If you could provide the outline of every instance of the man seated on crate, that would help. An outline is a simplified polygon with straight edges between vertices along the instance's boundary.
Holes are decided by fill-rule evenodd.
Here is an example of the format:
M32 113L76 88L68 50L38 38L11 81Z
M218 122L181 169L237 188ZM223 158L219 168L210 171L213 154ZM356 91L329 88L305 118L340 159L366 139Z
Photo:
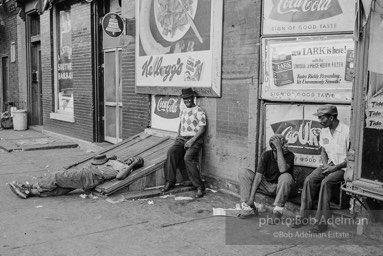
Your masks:
M199 156L199 152L203 144L203 135L206 129L206 113L201 107L195 104L194 99L198 94L190 88L182 89L182 94L179 96L182 98L186 108L180 111L180 123L178 131L178 135L175 142L169 150L168 150L164 168L165 180L166 182L161 192L166 192L175 187L176 177L176 172L177 168L182 168L182 163L184 162L186 167L186 171L193 186L197 188L196 198L202 197L205 192L205 187L202 180L198 166Z
M51 173L44 177L34 184L24 184L14 181L11 183L7 183L10 187L11 191L19 197L23 199L33 196L45 197L63 195L67 194L76 189L83 189L86 193L108 180L115 178L122 180L126 178L133 171L143 166L144 160L140 157L133 157L128 159L125 164L117 160L116 155L109 158L104 154L94 157L90 165L81 168L62 169L56 172Z
M330 201L333 189L333 185L340 184L344 179L345 170L347 165L347 154L350 145L349 140L349 127L338 120L338 111L336 106L327 104L318 108L314 115L318 117L320 123L323 127L320 134L319 143L321 147L321 158L322 164L317 168L305 179L302 191L300 212L289 227L298 228L307 224L314 224L310 231L312 233L321 233L326 231L328 227L327 222L330 212ZM318 196L318 203L315 218L311 220L310 215L314 207L314 198Z
M261 155L256 172L246 168L240 170L239 174L241 207L245 211L239 216L243 218L257 215L257 209L255 206L255 194L258 192L267 195L275 196L273 213L273 217L267 220L269 224L275 224L280 221L283 214L284 206L289 196L296 193L297 189L295 181L293 177L294 161L294 154L288 150L285 137L280 134L273 134L269 140L269 144L272 149L266 151ZM249 209L253 209L253 213L249 214Z

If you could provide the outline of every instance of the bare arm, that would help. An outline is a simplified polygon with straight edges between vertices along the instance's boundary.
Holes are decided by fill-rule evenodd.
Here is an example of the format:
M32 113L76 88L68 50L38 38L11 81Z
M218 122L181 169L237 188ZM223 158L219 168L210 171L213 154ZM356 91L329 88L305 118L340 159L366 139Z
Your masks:
M276 137L270 141L275 147L276 149L278 169L279 169L280 173L286 173L289 168L289 166L286 161L283 152L283 142L280 138Z
M321 156L323 164L322 173L324 174L328 174L336 171L346 167L347 165L347 159L346 159L342 162L336 165L334 164L328 164L328 156L324 148L322 146Z
M126 178L131 172L133 169L133 164L129 165L127 165L122 168L116 176L116 177L118 180L122 180Z
M249 206L253 206L256 192L262 179L263 175L263 174L256 172L255 177L253 181L248 202L246 202Z
M196 141L203 135L206 129L206 126L201 126L199 130L196 134L195 136L185 143L185 147L188 148L190 148L195 142Z

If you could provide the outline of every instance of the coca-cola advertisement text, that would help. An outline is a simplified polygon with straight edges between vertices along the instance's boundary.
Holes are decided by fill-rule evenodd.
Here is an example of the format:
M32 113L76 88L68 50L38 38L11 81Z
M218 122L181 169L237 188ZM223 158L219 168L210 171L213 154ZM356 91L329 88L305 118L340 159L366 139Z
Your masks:
M310 33L335 32L352 32L355 18L355 1L351 0L263 0L263 21L263 35L274 34L287 34Z

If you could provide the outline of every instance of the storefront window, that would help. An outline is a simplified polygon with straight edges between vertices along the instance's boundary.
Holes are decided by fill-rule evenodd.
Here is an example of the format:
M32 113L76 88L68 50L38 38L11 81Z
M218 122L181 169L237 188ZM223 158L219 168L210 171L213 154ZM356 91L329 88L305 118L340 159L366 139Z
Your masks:
M72 60L72 39L71 32L72 34L71 23L71 11L69 6L64 9L59 9L57 15L57 65L56 70L57 74L56 93L56 111L57 113L73 115L73 102L74 98L73 83Z

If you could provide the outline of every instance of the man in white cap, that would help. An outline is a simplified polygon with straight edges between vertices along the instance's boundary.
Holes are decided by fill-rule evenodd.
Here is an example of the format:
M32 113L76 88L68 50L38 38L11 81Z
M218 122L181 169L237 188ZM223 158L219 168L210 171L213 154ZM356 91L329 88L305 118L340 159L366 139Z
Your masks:
M347 163L347 153L349 149L349 127L338 120L338 112L336 106L327 104L319 107L314 115L318 117L320 123L323 127L321 131L319 143L321 147L321 158L322 164L311 173L305 180L302 192L300 213L290 227L297 228L310 223L314 224L310 231L313 233L321 233L326 231L328 227L327 222L330 212L330 203L333 185L340 184L344 179L344 174ZM314 206L313 203L316 196L319 196L315 219L308 219Z
M274 134L269 140L269 142L271 149L264 152L261 156L256 172L246 168L240 170L239 174L240 188L241 206L243 210L253 209L254 214L243 214L239 217L247 217L258 214L255 205L255 196L256 192L268 195L275 196L273 216L268 223L271 224L277 224L280 220L283 214L284 206L289 196L296 193L296 184L293 177L294 161L294 154L288 150L285 137L280 134Z
M93 189L98 185L108 180L115 178L122 180L126 178L131 172L143 166L144 161L140 156L130 158L124 163L118 161L116 155L108 158L105 154L101 154L94 157L90 165L80 168L61 169L46 176L40 179L34 184L23 184L14 181L8 184L12 192L22 199L26 199L33 196L45 197L63 195L67 194L76 189L83 189L86 193Z

